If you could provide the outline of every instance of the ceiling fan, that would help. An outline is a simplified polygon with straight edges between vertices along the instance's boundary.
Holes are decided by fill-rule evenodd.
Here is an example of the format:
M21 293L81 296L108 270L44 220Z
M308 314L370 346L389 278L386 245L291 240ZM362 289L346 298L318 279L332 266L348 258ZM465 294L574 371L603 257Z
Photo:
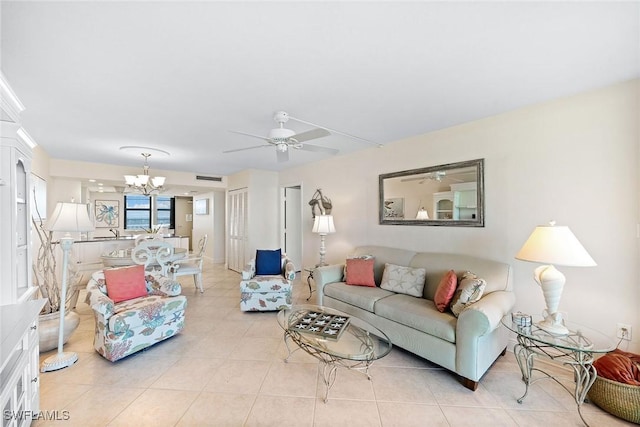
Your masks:
M447 175L445 171L438 171L434 172L428 173L422 176L410 178L401 179L401 182L416 181L420 181L419 184L423 184L426 180L433 180L439 182L441 182ZM455 182L462 182L462 180L455 178L449 177L449 179Z
M330 135L329 131L322 128L318 128L296 134L295 131L285 128L284 124L290 119L289 114L283 111L279 111L274 116L274 120L279 124L278 128L272 129L266 137L261 136L239 131L230 131L235 133L261 139L267 142L267 144L243 148L224 151L223 153L229 153L259 148L275 146L278 163L279 162L289 161L289 148L299 149L307 151L320 152L331 154L336 154L339 150L308 144L303 144L303 142L324 137Z

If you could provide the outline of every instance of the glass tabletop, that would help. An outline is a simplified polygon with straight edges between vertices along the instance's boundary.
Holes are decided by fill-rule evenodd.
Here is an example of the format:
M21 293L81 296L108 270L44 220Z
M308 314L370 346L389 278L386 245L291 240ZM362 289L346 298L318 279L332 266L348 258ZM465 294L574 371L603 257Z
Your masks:
M355 317L331 308L314 305L300 305L287 309L281 310L277 316L278 322L288 335L302 347L306 346L338 358L356 361L375 360L387 355L391 351L392 345L388 337L381 331L364 321ZM319 331L313 331L305 325L317 325L316 318L321 325L324 317L334 325L335 335L319 335ZM343 330L338 333L341 325L346 325Z
M532 326L522 326L514 322L511 314L507 314L500 321L505 327L519 335L540 343L572 351L583 351L593 353L606 353L611 351L616 348L616 342L610 337L602 333L588 327L572 322L564 322L565 326L569 329L569 334L565 335L554 335L538 327L536 324L544 318L536 315L532 316Z

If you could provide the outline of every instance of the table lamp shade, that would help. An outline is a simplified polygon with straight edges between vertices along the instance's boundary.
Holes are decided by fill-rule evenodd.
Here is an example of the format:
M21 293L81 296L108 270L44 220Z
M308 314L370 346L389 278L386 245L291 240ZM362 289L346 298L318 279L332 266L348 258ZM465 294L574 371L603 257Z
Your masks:
M47 221L44 228L51 231L76 232L85 232L94 230L94 226L92 221L89 216L86 204L82 204L62 202L58 202L54 211L50 218Z
M596 266L595 262L568 227L564 226L547 225L536 227L515 257L517 259L526 261L565 266Z
M320 234L328 234L335 233L335 228L332 215L316 215L314 222L313 229L312 227L312 232Z

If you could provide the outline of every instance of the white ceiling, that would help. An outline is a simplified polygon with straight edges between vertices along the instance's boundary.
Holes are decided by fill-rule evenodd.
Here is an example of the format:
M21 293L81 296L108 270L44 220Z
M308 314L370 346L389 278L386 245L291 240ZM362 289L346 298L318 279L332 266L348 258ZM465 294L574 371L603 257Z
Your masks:
M640 2L407 2L188 2L184 1L138 2L1 2L1 69L27 108L23 115L23 126L52 157L140 167L142 156L117 150L122 145L150 146L171 152L170 158L151 157L150 167L222 176L248 168L277 170L325 158L326 154L294 151L289 162L280 165L272 148L222 154L224 150L260 145L262 141L229 132L234 129L265 136L274 126L273 113L282 109L299 118L381 143L382 144L640 76ZM339 149L341 153L368 148L367 144L335 134L312 143ZM300 132L312 127L290 121L287 127Z

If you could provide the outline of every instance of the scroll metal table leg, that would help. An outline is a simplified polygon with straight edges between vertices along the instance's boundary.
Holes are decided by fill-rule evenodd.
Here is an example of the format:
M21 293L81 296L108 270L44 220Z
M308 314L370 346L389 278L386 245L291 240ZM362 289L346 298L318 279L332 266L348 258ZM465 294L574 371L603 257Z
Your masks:
M517 399L517 402L521 404L526 397L528 393L531 382L532 373L533 365L535 354L527 349L527 347L521 344L517 344L514 348L514 354L520 368L522 376L522 380L525 384L525 392L521 397Z
M581 411L581 407L585 400L589 390L595 381L597 376L597 371L590 361L587 362L583 361L579 361L575 362L568 362L564 365L570 365L574 372L575 388L574 396L579 415L584 424L588 427L588 424L585 420Z
M314 291L312 290L311 283L311 279L313 279L313 272L310 272L308 276L307 277L307 282L309 289L309 296L307 299L308 302L311 298Z
M335 382L337 373L337 368L336 364L330 361L323 361L323 381L325 385L325 392L324 403L328 403L328 398L329 392Z

